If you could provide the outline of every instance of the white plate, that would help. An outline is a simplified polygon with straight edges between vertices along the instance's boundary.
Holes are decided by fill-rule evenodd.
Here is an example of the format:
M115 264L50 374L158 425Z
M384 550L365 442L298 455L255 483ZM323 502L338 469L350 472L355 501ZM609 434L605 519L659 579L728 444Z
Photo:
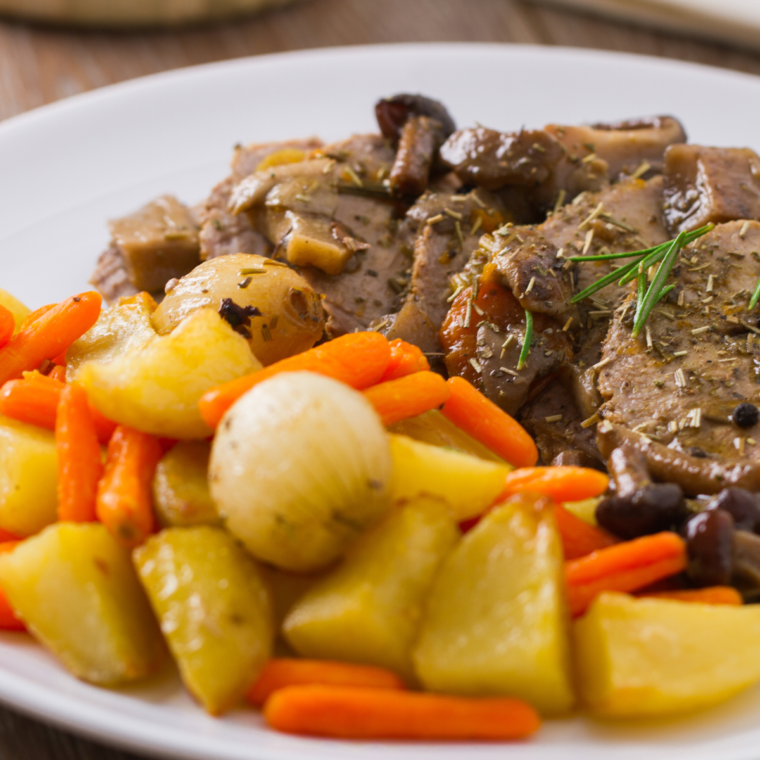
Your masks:
M224 174L233 144L316 134L331 139L374 128L373 105L377 97L403 91L421 92L443 99L460 125L480 123L508 130L555 121L573 123L671 112L683 119L694 142L760 148L760 78L654 59L562 49L476 45L431 45L342 49L255 58L165 74L84 95L0 124L0 284L35 307L81 290L106 239L105 219L128 212L159 193L170 192L191 203L201 199ZM616 760L631 758L708 760L757 760L760 756L760 689L754 689L716 709L673 722L612 725L577 718L547 722L536 740L514 745L340 743L292 738L263 729L257 714L241 710L222 719L209 719L184 695L173 673L144 685L118 691L96 689L67 676L53 659L21 634L1 634L0 639L0 699L12 707L77 732L134 750L191 760L426 760L493 760L507 756L521 760Z

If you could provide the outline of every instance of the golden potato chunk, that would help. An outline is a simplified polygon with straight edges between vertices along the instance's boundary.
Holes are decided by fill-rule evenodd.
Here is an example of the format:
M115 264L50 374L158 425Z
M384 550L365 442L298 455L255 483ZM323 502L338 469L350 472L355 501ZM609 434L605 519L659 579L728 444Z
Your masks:
M580 698L588 708L599 715L621 717L657 717L703 708L720 702L760 680L760 607L755 605L739 607L716 606L657 599L637 599L624 594L606 593L595 600L587 614L573 625L573 637Z
M440 499L447 504L452 515L458 522L478 515L491 505L504 489L505 477L513 468L509 464L483 460L467 454L414 440L406 436L391 434L390 438L393 463L393 474L391 488L392 500L396 503L416 498L421 495L429 495Z
M244 696L270 655L274 633L271 608L268 592L253 562L223 530L207 526L166 529L134 551L134 562L187 688L210 714L219 714L232 707Z
M120 298L117 303L102 312L96 324L66 351L67 381L74 381L79 368L86 362L90 361L105 364L132 348L142 346L156 335L150 320L151 315L157 306L154 300L148 293L143 292L134 296Z
M202 309L193 313L169 335L157 336L142 346L132 348L107 364L87 362L80 368L77 378L87 391L90 399L104 416L117 422L154 435L180 439L196 439L208 437L212 432L202 419L198 407L199 398L209 388L260 369L261 365L251 353L246 341L210 309Z
M16 421L8 418L0 417L0 528L20 536L30 536L57 520L57 484L58 480L56 446L53 433L41 428Z
M202 308L210 308L217 311L225 304L224 309L239 333L247 339L254 354L263 364L267 365L311 348L322 336L324 325L324 314L319 296L299 274L284 265L264 257L242 253L223 256L206 261L171 286L166 297L153 315L152 320L156 331L163 335L170 332L190 314Z
M30 312L30 309L10 293L0 288L0 305L8 309L12 314L14 319L17 332L21 325Z
M428 690L467 696L509 696L524 699L545 714L565 713L574 703L570 672L570 659L562 547L550 511L538 510L533 499L514 497L490 513L466 535L444 562L431 591L414 656L417 675Z
M95 684L109 686L137 680L158 670L165 659L166 651L157 625L131 563L129 552L116 541L100 523L57 523L19 545L13 552L0 556L0 583L10 602L34 636L52 651L75 676Z
M459 532L445 505L433 499L423 498L390 513L382 523L363 536L349 551L340 566L318 582L297 601L284 622L283 629L286 638L296 651L307 657L340 660L386 667L393 670L409 681L413 680L412 649L422 615L425 599L440 564L459 538Z
M157 466L153 483L154 504L159 522L165 527L186 526L206 524L217 525L220 521L210 494L208 479L208 468L210 453L210 446L207 442L195 441L184 441L179 443L166 453Z

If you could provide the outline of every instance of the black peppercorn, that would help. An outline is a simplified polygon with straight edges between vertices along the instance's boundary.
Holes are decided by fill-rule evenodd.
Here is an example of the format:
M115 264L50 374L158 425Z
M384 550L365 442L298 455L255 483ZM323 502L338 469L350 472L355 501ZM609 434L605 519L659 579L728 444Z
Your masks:
M735 425L741 428L749 428L755 426L760 419L760 412L755 405L747 402L743 402L734 409L732 416L732 420Z

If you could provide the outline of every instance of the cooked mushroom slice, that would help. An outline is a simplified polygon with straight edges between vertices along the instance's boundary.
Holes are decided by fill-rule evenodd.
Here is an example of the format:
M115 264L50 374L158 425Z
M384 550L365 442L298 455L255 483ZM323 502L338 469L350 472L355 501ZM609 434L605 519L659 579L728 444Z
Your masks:
M514 185L535 188L548 180L564 154L563 149L555 139L542 130L523 130L518 133L504 133L481 127L460 130L449 137L440 150L440 156L444 164L453 170L464 184L495 190L508 185Z
M756 532L760 527L760 502L757 495L745 489L734 487L724 489L707 504L706 511L719 510L724 510L732 515L737 530Z
M733 462L698 457L686 454L652 440L621 425L613 424L605 420L597 427L597 443L603 456L609 457L614 449L623 446L638 450L643 455L648 470L653 479L678 484L687 495L714 494L730 485L760 492L760 465L754 462Z
M449 136L456 128L454 121L443 104L438 101L421 95L400 94L392 97L381 99L376 103L375 112L378 124L384 137L396 145L400 139L404 125L413 117L424 116L436 120L440 125L444 138Z
M665 167L664 214L667 225L673 234L696 229L710 222L718 223L742 219L760 219L760 157L752 150L745 148L717 148L694 145L674 145L665 152Z
M589 156L594 155L608 164L608 176L613 180L623 175L643 175L653 171L658 173L662 171L665 150L671 145L687 141L685 131L678 120L669 116L661 116L648 119L631 120L615 123L574 126L546 125L545 131L557 139L571 158L582 161L589 161Z
M687 572L691 580L699 586L726 585L730 582L733 572L734 520L728 512L718 509L697 514L687 522L685 528L689 561Z
M616 494L601 501L596 510L596 517L599 524L621 538L630 539L670 529L680 523L687 513L681 488L673 483L653 483L649 476L644 456L636 449L621 447L611 451L608 466L616 487Z
M733 572L732 582L742 593L746 601L756 602L760 600L760 536L741 530L736 530L733 535L733 554L732 558Z
M423 193L428 187L430 172L437 151L443 142L444 138L439 122L424 116L414 116L407 121L402 130L394 164L389 175L389 186L394 196L415 198Z

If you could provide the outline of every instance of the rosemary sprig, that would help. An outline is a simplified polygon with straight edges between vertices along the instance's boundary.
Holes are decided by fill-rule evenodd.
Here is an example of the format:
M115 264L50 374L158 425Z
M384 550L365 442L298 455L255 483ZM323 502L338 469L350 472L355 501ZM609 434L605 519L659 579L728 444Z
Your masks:
M681 249L712 230L715 225L710 223L690 233L682 232L674 239L659 245L629 253L614 253L598 255L569 257L569 261L578 262L597 261L633 258L633 260L601 278L571 298L571 303L578 303L614 282L621 287L637 279L637 301L633 335L638 336L654 306L669 292L676 286L664 286L665 282L673 267L678 254ZM647 290L646 272L656 263L660 263L654 279ZM750 309L760 301L760 281L750 304Z
M645 262L642 261L638 285L638 303L632 333L634 338L638 337L651 311L663 295L666 280L670 274L678 254L685 244L687 233L681 232L672 242L643 298L642 293L645 283Z
M755 289L749 303L749 311L753 310L757 304L760 299L760 279L759 279Z
M522 348L518 359L517 370L523 369L529 355L533 334L533 313L525 309L526 324Z

